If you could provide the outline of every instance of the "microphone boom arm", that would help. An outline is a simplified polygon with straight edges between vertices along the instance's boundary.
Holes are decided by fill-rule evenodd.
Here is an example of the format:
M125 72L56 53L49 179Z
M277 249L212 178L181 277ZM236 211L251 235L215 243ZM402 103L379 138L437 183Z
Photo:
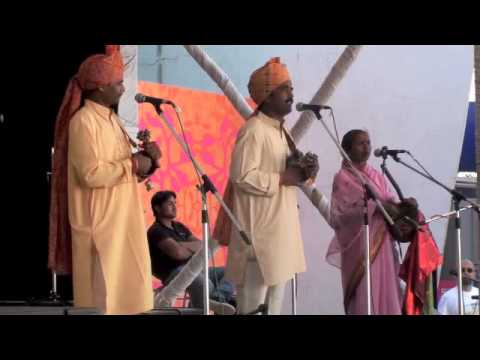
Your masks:
M462 194L457 191L457 190L449 188L431 176L423 173L417 169L416 169L403 161L396 154L391 157L397 162L401 164L415 172L431 181L444 189L451 194L454 199L458 202L460 201L464 201L470 204L475 211L480 214L480 210L479 205L469 200Z

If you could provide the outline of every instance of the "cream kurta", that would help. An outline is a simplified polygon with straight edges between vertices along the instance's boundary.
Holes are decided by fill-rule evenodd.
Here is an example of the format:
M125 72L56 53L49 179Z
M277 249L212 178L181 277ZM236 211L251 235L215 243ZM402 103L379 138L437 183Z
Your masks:
M69 130L68 176L69 221L72 229L74 302L77 307L97 307L109 314L134 314L153 309L153 299L151 269L143 209L139 195L136 177L132 174L131 148L126 136L122 131L118 117L108 108L87 100L85 105L71 119Z
M287 157L290 152L285 135L281 130L280 122L261 113L249 119L239 132L233 153L230 171L230 179L233 184L233 212L251 239L256 256L266 285L271 286L287 281L297 273L304 272L306 268L298 211L297 189L293 186L279 186L280 173L285 170ZM251 251L239 236L237 230L232 228L232 239L228 248L227 277L237 285L243 284L247 259Z

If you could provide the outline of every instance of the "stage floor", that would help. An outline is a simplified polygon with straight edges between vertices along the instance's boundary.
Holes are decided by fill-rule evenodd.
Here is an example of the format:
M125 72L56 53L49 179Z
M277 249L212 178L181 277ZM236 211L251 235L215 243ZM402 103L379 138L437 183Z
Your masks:
M59 304L44 306L46 305L31 305L30 303L19 301L0 301L0 315L59 315L63 316L74 315L101 315L99 311L94 308L81 308L70 306L66 306ZM185 308L157 308L140 315L203 315L203 309Z

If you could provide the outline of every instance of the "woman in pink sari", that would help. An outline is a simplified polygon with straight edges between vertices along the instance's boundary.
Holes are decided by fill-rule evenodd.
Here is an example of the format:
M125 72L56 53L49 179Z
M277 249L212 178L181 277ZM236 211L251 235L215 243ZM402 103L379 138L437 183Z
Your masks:
M365 246L363 225L364 189L348 164L343 162L341 169L335 176L333 184L331 206L331 224L335 231L335 236L329 247L327 255L327 262L341 269L345 312L350 315L367 315L367 294L365 270ZM393 239L382 214L373 200L368 200L368 216L370 228L371 282L372 314L385 315L401 314L401 295L399 277L399 260ZM367 164L371 151L370 141L368 133L362 130L350 130L342 140L342 147L349 156L357 170L369 181L374 191L389 213L395 208L395 199L387 184L387 181L382 174Z

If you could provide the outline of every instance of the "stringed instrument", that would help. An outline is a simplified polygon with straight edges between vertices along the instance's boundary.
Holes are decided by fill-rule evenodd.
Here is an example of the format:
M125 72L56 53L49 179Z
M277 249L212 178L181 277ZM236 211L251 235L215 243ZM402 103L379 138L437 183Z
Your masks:
M147 129L143 129L145 130L140 130L137 135L137 139L143 143L139 146L142 148L144 143L150 142L151 136L151 134L149 130ZM145 184L147 191L151 191L153 188L153 186L150 178L148 177L145 183Z
M384 162L381 166L385 174L391 183L397 193L400 203L396 204L390 203L386 210L394 222L394 226L388 225L388 227L390 232L395 239L400 242L411 242L415 234L419 227L416 222L418 215L418 205L415 199L411 198L405 199L398 185L388 170Z

